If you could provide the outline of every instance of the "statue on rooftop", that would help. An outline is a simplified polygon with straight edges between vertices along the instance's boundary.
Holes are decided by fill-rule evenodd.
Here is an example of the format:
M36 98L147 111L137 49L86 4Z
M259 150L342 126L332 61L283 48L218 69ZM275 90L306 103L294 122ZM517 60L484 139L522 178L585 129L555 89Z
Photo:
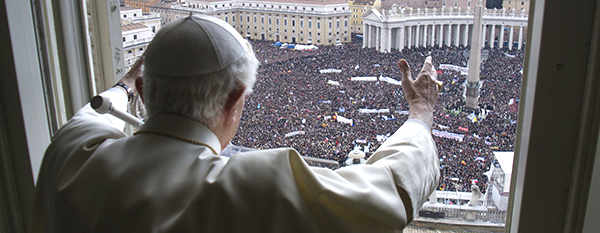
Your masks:
M470 206L479 206L478 200L481 198L482 194L479 188L476 184L472 184L471 189L471 196L470 200L468 204Z
M398 8L399 7L395 4L393 4L392 7L392 12L393 14L397 14Z

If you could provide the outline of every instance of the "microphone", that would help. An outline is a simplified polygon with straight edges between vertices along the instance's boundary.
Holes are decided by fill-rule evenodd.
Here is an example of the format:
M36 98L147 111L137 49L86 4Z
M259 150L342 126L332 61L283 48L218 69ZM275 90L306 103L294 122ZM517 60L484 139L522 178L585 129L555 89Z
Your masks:
M108 97L103 97L99 95L93 97L90 103L91 107L97 112L101 114L109 113L110 114L132 125L136 129L142 126L144 122L132 115L126 112L121 111L117 109L115 109Z

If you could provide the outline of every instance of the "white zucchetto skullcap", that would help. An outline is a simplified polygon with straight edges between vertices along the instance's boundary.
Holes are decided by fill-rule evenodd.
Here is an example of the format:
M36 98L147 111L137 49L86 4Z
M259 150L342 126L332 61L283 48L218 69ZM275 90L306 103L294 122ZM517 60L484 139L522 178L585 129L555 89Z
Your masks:
M144 68L153 73L173 77L185 77L202 75L214 72L225 68L231 65L241 58L245 51L245 44L244 40L238 32L229 24L219 19L213 17L202 15L190 15L190 16L176 20L162 27L156 34L146 51Z

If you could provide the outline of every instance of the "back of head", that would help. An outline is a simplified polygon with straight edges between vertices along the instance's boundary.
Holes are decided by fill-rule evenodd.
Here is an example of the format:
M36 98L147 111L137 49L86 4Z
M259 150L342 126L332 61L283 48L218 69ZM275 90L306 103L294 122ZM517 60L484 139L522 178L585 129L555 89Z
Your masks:
M210 16L193 15L171 22L160 29L146 50L143 76L144 82L143 93L148 117L163 113L179 115L198 121L210 127L218 115L222 110L229 93L237 87L245 86L249 93L254 85L258 62L249 43L241 37L235 29L224 21Z

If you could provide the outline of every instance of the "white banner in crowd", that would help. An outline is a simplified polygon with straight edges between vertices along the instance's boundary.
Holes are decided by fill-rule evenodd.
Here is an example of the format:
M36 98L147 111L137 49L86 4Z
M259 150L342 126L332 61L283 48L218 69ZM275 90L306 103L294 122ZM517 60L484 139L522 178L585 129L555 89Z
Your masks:
M445 131L441 131L434 129L433 128L432 132L434 136L451 139L457 140L461 142L463 141L464 135L460 134L453 133Z
M461 73L461 75L468 75L468 67L462 67L450 64L440 64L439 66L439 70L452 70L457 71Z
M359 143L366 144L367 142L367 140L365 139L356 139L356 141L354 142Z
M390 110L388 109L368 109L364 108L366 109L359 109L359 113L369 114L370 113L389 113Z
M337 115L337 122L339 122L347 124L353 125L353 120L348 118L342 117L344 116Z
M294 136L296 135L305 134L305 131L295 131L293 132L292 132L285 134L284 138L285 136L285 138Z
M329 84L339 86L340 84L340 82L331 80L328 80L327 84Z
M341 73L342 70L340 69L323 69L321 70L318 71L322 74L329 73Z
M451 127L443 125L439 124L438 123L438 127L442 129L448 129Z
M350 80L353 81L377 81L377 77L351 77Z
M388 77L384 77L380 76L379 79L381 81L389 83L395 85L401 85L401 81L399 81L395 79Z

